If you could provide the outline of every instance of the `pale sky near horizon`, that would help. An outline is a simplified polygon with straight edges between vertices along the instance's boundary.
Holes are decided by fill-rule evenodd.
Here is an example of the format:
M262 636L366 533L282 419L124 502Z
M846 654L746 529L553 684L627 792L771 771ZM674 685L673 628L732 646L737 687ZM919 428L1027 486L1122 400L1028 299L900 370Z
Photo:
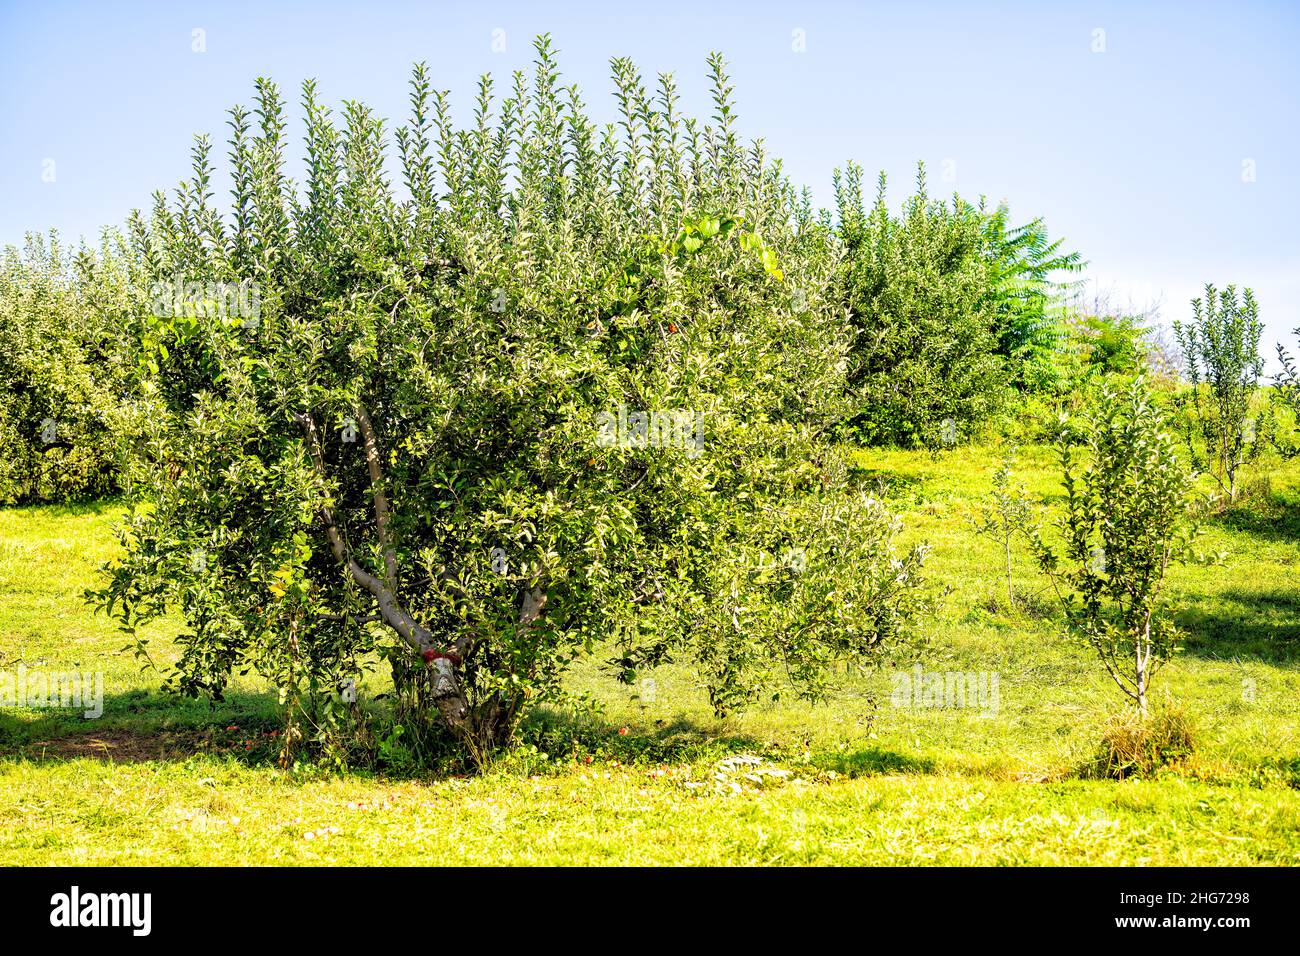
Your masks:
M1266 357L1300 325L1300 4L1292 2L1190 3L1016 2L987 3L662 2L640 6L548 0L532 3L113 3L0 1L0 245L20 242L25 232L57 228L69 239L94 235L187 174L192 135L204 131L223 143L227 107L250 101L254 77L265 74L280 83L293 108L291 136L299 144L298 86L312 76L331 105L361 98L396 126L405 121L409 65L425 59L436 84L466 116L478 73L491 71L502 89L512 71L529 67L533 35L551 32L566 82L578 82L597 121L614 118L607 59L628 54L647 76L674 71L688 112L708 115L705 55L719 49L729 59L743 135L760 136L796 182L809 185L818 204L831 203L831 170L849 160L890 173L894 205L910 190L916 161L927 162L932 192L1009 200L1015 220L1044 216L1050 229L1089 259L1089 286L1123 307L1159 304L1163 323L1190 315L1188 301L1207 281L1253 287L1260 302Z

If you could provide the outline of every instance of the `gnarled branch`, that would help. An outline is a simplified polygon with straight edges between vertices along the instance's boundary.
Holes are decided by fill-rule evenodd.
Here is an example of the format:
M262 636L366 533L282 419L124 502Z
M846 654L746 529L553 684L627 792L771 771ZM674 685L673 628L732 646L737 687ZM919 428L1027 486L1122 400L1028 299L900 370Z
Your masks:
M373 596L384 621L417 652L430 648L434 644L432 634L416 622L412 616L399 605L393 591L356 561L339 531L333 509L324 501L318 510L335 557L357 583ZM310 414L300 413L295 417L307 434L309 450L317 476L324 483L327 477L323 453L317 428Z

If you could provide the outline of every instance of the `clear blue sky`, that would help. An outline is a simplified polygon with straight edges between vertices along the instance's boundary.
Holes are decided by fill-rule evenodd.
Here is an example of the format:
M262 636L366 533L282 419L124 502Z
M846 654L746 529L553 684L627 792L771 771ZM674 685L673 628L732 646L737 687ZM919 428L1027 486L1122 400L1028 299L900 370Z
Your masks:
M1267 324L1265 351L1300 323L1300 8L1295 2L1179 3L764 3L587 3L553 0L531 3L18 3L0 2L0 244L19 241L26 231L56 227L69 237L95 234L186 174L192 134L224 135L225 108L249 100L255 76L277 79L295 105L300 81L315 76L326 99L362 98L396 123L404 120L408 66L420 58L465 113L476 76L489 70L503 80L530 62L532 35L551 32L568 82L579 82L598 120L613 118L607 62L611 55L631 55L648 75L675 71L688 109L706 115L705 55L716 48L729 57L744 134L763 137L796 181L811 185L818 203L829 203L831 170L849 159L889 172L901 200L918 159L928 164L934 189L1009 200L1018 219L1041 215L1091 262L1089 278L1121 304L1163 300L1163 322L1188 315L1187 301L1205 281L1254 286ZM203 29L206 52L194 53L194 29ZM1256 181L1243 183L1243 162L1253 161ZM492 50L495 30L504 31L505 52ZM804 52L796 52L795 30L803 30Z

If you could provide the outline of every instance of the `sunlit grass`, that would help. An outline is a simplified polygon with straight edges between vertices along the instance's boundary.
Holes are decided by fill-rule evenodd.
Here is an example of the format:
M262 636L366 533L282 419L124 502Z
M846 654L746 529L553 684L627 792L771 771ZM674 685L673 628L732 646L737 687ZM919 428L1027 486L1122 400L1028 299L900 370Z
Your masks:
M906 667L998 675L997 708L936 709L892 706L893 671L845 675L833 699L815 706L785 699L718 721L686 671L667 667L650 676L654 685L621 685L595 660L572 672L570 688L601 700L604 712L585 722L539 712L522 731L525 747L479 778L388 778L315 766L288 773L274 767L275 699L254 676L240 678L227 702L180 701L159 693L159 674L142 668L110 620L87 609L80 598L100 562L111 557L117 505L0 510L0 669L99 670L105 675L105 715L93 723L60 711L0 710L0 863L1041 863L1210 864L1300 862L1300 465L1273 469L1271 492L1205 520L1201 550L1218 563L1177 567L1170 580L1187 647L1157 678L1155 693L1176 697L1196 725L1194 757L1150 780L1117 783L1075 779L1122 698L1086 649L1065 639L1043 583L1023 554L1013 564L1019 609L1007 608L999 545L974 533L970 521L998 463L1000 450L981 447L940 452L870 451L856 455L862 480L879 484L905 521L905 542L929 541L928 575L951 591L927 625L928 643ZM1048 510L1059 489L1050 448L1023 448L1016 476ZM150 631L153 658L164 666L173 659L174 622ZM738 753L759 758L758 784L720 762Z

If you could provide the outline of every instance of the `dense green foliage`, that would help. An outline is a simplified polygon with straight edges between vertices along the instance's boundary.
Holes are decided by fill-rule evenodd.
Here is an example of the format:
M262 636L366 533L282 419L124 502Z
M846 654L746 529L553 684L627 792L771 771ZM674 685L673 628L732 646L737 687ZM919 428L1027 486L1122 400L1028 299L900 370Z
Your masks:
M255 116L232 110L235 202L229 229L210 201L207 141L197 143L194 178L131 229L155 287L189 289L184 306L137 317L149 433L133 469L139 504L121 533L128 553L98 597L130 630L177 605L189 624L175 678L180 690L220 694L232 673L253 666L280 686L288 702L332 700L340 713L372 652L389 657L399 691L425 706L473 754L507 741L525 705L557 693L564 668L608 641L623 678L674 659L693 662L719 713L782 690L818 696L835 662L862 660L906 638L918 608L920 550L894 555L895 522L878 500L855 493L838 453L821 437L842 415L848 341L828 289L835 264L825 231L758 147L741 147L720 57L711 60L716 117L707 127L678 115L672 77L651 96L628 61L613 60L621 126L595 129L574 90L561 88L547 39L539 40L531 86L520 73L494 117L491 80L482 80L473 124L457 129L421 66L413 74L411 123L395 132L408 199L399 199L385 177L385 127L362 105L349 102L337 127L309 81L303 91L308 169L304 200L296 199L284 174L285 121L278 88L259 80Z
M52 234L49 238L30 236L23 250L6 248L0 261L0 503L71 500L106 495L118 489L118 438L125 433L129 410L130 374L124 363L119 321L131 285L126 263L110 234L99 251L85 249L72 253Z
M849 379L854 401L852 424L865 443L953 443L952 436L989 417L999 407L1007 379L1006 360L998 354L994 306L987 293L989 260L984 256L984 218L978 209L956 198L951 206L928 197L922 169L916 193L907 201L900 216L891 215L885 203L885 181L882 174L874 206L867 210L862 199L861 168L851 164L836 180L838 232L846 260L841 279L846 311L855 335ZM948 421L948 437L939 433Z
M1042 219L1011 227L1005 205L991 211L954 196L949 204L928 196L923 165L919 170L916 190L896 216L886 206L886 180L881 174L874 203L869 210L863 200L861 167L851 163L835 177L837 233L844 261L836 276L853 338L849 373L852 433L865 444L950 445L967 437L1005 408L1011 389L1048 390L1059 382L1056 370L1061 343L1059 298L1066 288L1054 276L1081 268L1079 254L1061 252L1062 240L1050 240Z
M1074 315L1075 327L1068 340L1073 360L1061 363L1069 372L1061 378L1072 391L1111 375L1132 376L1145 371L1151 354L1147 339L1151 330L1144 326L1140 316L1120 314L1093 314Z
M64 500L113 492L123 480L113 445L121 411L131 406L137 380L122 337L139 342L138 369L157 377L171 347L213 317L243 329L260 309L265 279L294 260L283 251L288 243L329 256L329 267L358 263L370 276L401 247L428 243L440 227L428 213L443 200L434 187L461 178L472 190L447 206L479 217L476 227L491 232L492 207L513 204L514 137L531 136L527 149L543 175L563 170L575 189L537 186L539 207L521 220L561 205L591 273L566 296L591 300L590 331L605 331L602 297L617 299L616 311L637 308L644 262L663 255L680 265L710 244L735 246L746 261L760 265L787 299L781 308L815 314L825 348L815 357L792 350L782 374L805 375L811 389L782 399L781 417L798 413L810 424L845 423L862 443L954 443L966 438L1002 408L1010 386L1029 393L1068 389L1058 274L1078 270L1080 258L1049 237L1041 219L1012 227L1005 204L990 212L955 197L950 205L927 197L924 180L897 216L884 206L884 181L872 210L863 207L859 166L836 178L837 215L814 214L806 195L796 197L777 164L765 165L760 143L745 151L736 140L730 103L721 104L717 131L677 115L674 81L650 97L625 62L617 61L621 126L599 129L564 117L582 106L576 90L555 89L554 116L526 118L522 98L492 126L487 86L472 128L450 130L445 96L427 90L411 126L397 131L397 145L408 165L400 189L391 191L376 167L384 132L361 104L347 104L344 132L330 128L326 110L313 97L307 101L311 172L305 196L282 173L285 126L278 92L266 88L274 128L252 131L253 116L240 109L232 115L233 206L228 216L212 204L208 140L196 143L194 181L183 184L172 207L157 194L151 218L134 217L129 247L111 232L98 251L72 255L39 239L6 254L2 285L4 389L0 501ZM346 253L329 245L339 236L322 211L350 190L349 204L368 209L369 226L349 226ZM351 287L353 276L324 268L307 295L327 298ZM187 395L203 384L174 368L167 388ZM624 216L616 241L592 230L612 213ZM509 281L491 287L491 309L505 311ZM710 164L737 181L724 189L701 174ZM453 259L425 249L421 275ZM386 220L411 211L422 220L396 228ZM447 139L452 151L435 159L431 137ZM787 276L782 259L799 260Z

